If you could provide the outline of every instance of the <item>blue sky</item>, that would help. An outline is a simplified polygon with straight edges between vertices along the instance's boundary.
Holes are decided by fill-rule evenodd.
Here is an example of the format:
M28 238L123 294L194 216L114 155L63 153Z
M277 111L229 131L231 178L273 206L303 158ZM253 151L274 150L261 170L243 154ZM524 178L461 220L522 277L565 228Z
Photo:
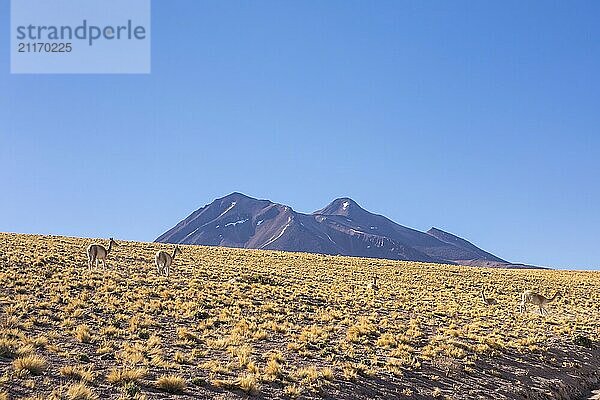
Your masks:
M9 0L0 1L0 131L0 231L60 234L150 241L201 205L234 191L291 205L297 211L312 212L337 197L350 196L364 207L410 227L425 230L432 226L453 232L508 260L566 268L600 268L600 179L600 2L521 2L285 1L235 2L186 0L153 2L152 37L152 75L9 75Z

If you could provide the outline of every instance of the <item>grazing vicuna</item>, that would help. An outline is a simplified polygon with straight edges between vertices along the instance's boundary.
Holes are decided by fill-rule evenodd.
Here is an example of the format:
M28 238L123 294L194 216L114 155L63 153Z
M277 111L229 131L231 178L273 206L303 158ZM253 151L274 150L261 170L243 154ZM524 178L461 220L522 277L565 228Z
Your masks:
M485 293L482 289L481 294L481 296L482 300L485 305L489 306L497 304L497 302L495 299L486 297Z
M378 289L379 288L377 284L377 275L374 275L372 278L372 282L371 282L367 284L367 289L369 290L373 290L371 291L376 292Z
M182 254L181 250L177 245L173 251L172 255L163 250L159 250L156 254L155 259L157 270L159 275L164 275L168 277L170 274L170 268L177 254Z
M103 245L95 243L89 245L87 249L88 261L88 266L90 270L95 262L97 268L100 260L102 261L103 267L107 268L106 259L112 248L117 243L111 237L109 240L109 246L107 250Z
M530 290L527 290L522 293L521 297L521 301L519 304L520 313L526 310L526 306L529 302L529 304L538 305L539 309L541 315L548 314L548 312L545 306L556 299L560 294L560 292L556 292L554 296L550 298L546 298L546 297L540 294L534 292Z

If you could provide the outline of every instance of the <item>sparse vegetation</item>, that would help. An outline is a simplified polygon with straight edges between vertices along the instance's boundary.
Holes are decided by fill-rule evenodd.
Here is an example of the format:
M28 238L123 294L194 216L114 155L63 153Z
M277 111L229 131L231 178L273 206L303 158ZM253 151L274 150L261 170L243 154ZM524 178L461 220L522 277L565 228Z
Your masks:
M210 397L217 390L233 396L363 398L392 393L423 398L487 398L486 385L510 382L505 392L493 394L498 398L533 397L562 390L561 381L567 380L571 388L582 384L600 365L600 304L592 295L600 290L599 272L488 269L301 254L183 246L175 272L167 279L158 275L153 257L157 250L170 248L158 244L121 242L110 252L109 267L88 269L86 247L92 241L72 238L0 234L0 398L81 399L111 398L143 400L157 391L191 397ZM548 315L542 315L533 308L519 314L520 295L527 289L550 296L559 291L564 294L547 306ZM528 364L545 373L542 381L527 372ZM376 293L366 287L370 276L378 276ZM481 300L481 287L496 303L490 306ZM456 382L463 382L469 391L460 390ZM360 392L367 385L371 394Z
M167 375L163 375L157 380L156 385L157 388L166 392L174 394L179 394L183 393L187 385L185 379L179 376Z
M92 382L94 379L94 374L91 369L91 367L75 366L68 365L60 368L60 374L68 379L77 380L84 382Z
M94 391L83 383L76 383L69 386L66 391L66 398L69 400L97 400L98 396L94 392Z
M92 339L92 337L91 332L89 327L85 325L80 325L82 326L78 326L75 330L75 336L77 340L83 343L91 343Z
M246 374L238 378L237 385L241 390L249 394L253 395L258 393L258 383L257 378L255 374Z
M111 370L107 377L107 381L112 384L120 385L124 385L130 383L137 383L141 380L145 378L147 374L147 370L144 368L136 368L132 369L128 368L117 368Z
M33 375L38 375L42 373L47 367L47 363L45 359L41 357L34 355L27 355L29 356L20 357L14 360L13 365L14 369L17 374L23 374L24 372L28 372Z

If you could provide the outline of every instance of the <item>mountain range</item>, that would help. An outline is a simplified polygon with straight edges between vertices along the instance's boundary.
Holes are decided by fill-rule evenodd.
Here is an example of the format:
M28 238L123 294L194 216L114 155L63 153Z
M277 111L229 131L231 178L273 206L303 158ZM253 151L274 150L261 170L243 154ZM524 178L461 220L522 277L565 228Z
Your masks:
M479 248L462 238L436 228L423 232L403 226L383 216L366 211L350 198L338 198L324 208L309 214L297 212L288 206L250 197L240 193L231 193L195 211L172 228L157 238L155 242L181 244L200 245L301 252L438 263L511 268L533 268L527 265L511 263Z

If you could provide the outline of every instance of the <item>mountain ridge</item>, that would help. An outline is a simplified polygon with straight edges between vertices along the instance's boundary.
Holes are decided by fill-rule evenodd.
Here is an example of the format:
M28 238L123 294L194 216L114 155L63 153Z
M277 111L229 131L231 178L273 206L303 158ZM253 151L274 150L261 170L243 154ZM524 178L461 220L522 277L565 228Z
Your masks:
M217 246L316 253L373 258L479 266L515 268L533 267L520 264L514 264L481 249L464 239L436 228L423 232L401 225L382 215L371 213L349 197L342 197L334 200L326 206L309 214L297 212L290 206L254 198L238 192L233 192L196 210L157 238L155 242Z

